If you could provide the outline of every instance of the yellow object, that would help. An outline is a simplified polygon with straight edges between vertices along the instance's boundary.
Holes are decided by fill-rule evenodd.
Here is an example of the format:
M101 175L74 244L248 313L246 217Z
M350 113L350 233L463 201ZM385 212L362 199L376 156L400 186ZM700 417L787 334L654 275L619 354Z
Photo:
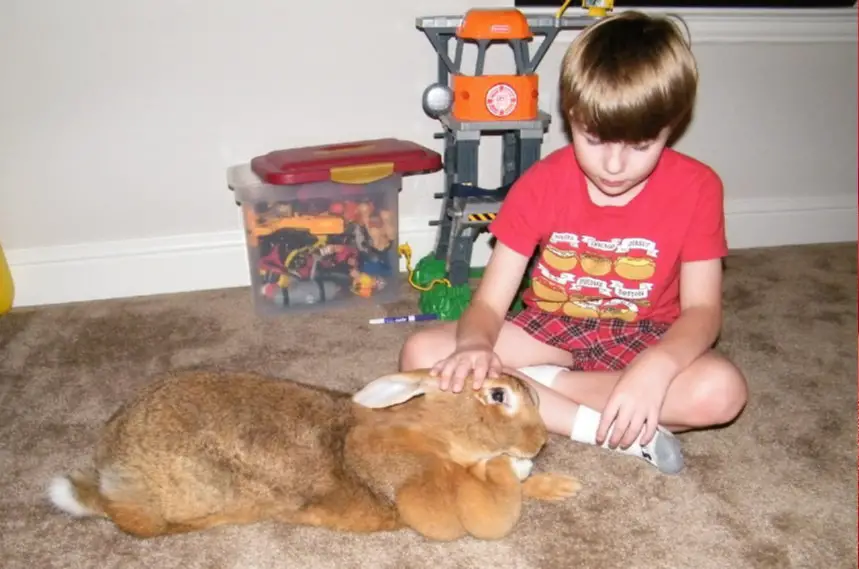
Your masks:
M260 237L267 236L283 229L294 229L305 230L314 235L339 235L345 231L345 222L343 218L331 215L294 215L259 221L251 208L246 208L245 214L246 224L249 239L252 245L256 246Z
M6 313L12 308L14 297L14 284L10 270L1 246L0 247L0 314Z
M556 13L555 16L557 19L561 18L571 2L571 0L566 0Z
M435 284L443 284L446 286L451 287L452 285L448 279L435 279L427 285L423 287L413 282L413 270L411 267L411 257L412 251L409 245L406 243L398 247L398 252L400 255L405 257L406 263L406 268L408 275L408 283L414 288L421 291L427 291L432 289Z
M327 243L327 236L323 235L317 237L317 240L314 244L296 249L289 253L284 261L284 267L288 270L296 256L302 253L312 251L324 247Z
M472 213L474 214L469 214L467 218L469 222L489 222L493 221L496 217L497 213Z
M385 178L391 175L394 171L394 166L393 162L383 163L337 167L330 168L331 181L347 184L368 184Z
M374 290L376 290L378 282L376 278L365 273L359 273L355 279L351 287L351 291L355 294L362 297L367 298L371 297Z
M592 17L603 17L607 15L607 13L613 9L614 4L614 0L582 0L582 7L588 9L588 15ZM571 0L565 0L564 4L561 7L556 13L556 18L561 18L571 2Z

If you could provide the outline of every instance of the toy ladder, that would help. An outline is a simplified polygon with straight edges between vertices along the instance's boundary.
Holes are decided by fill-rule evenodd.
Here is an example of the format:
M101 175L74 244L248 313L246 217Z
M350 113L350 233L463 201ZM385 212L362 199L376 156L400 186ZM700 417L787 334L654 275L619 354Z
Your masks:
M438 227L434 255L438 259L445 259L449 279L454 286L467 282L470 269L473 244L476 239L495 217L509 188L520 175L539 159L543 135L551 120L550 114L540 112L536 121L461 122L447 115L439 118L445 130L439 136L445 139L444 159L445 191L434 195L441 200L439 219L430 224ZM503 138L501 186L495 190L478 187L478 156L481 137L486 134L500 134Z

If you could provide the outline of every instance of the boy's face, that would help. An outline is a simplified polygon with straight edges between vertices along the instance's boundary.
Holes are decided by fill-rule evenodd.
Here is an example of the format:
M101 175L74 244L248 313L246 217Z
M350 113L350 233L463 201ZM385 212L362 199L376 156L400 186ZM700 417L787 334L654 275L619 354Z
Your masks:
M613 197L620 196L636 188L649 177L655 168L670 135L670 129L665 128L655 140L638 144L628 144L617 142L604 143L574 125L570 128L572 132L572 141L578 162L586 176L597 189L607 196Z

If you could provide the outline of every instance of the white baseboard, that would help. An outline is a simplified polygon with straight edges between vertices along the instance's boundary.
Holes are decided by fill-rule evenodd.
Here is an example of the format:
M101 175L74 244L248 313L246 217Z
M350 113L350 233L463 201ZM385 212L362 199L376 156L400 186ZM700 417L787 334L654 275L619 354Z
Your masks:
M58 247L6 251L16 288L15 307L21 307L246 286L250 281L242 230L207 234L178 235L174 237L95 243ZM848 242L857 240L857 201L851 196L738 200L725 204L729 245L734 249L834 242ZM433 248L435 240L435 228L428 225L430 217L419 216L402 219L400 226L400 240L412 246L414 263ZM485 235L478 240L473 257L473 265L482 266L488 258L489 252Z
M857 240L859 213L857 209L857 196L827 196L799 198L731 200L725 203L726 225L729 247L737 249L820 243L851 242Z

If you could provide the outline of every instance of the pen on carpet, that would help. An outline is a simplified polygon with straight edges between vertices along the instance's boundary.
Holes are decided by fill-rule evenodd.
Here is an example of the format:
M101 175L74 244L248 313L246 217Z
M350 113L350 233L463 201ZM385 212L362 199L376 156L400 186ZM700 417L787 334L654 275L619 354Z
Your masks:
M434 314L413 314L413 315L390 317L376 318L368 320L370 324L386 324L393 323L414 322L435 320L438 319L438 315Z

